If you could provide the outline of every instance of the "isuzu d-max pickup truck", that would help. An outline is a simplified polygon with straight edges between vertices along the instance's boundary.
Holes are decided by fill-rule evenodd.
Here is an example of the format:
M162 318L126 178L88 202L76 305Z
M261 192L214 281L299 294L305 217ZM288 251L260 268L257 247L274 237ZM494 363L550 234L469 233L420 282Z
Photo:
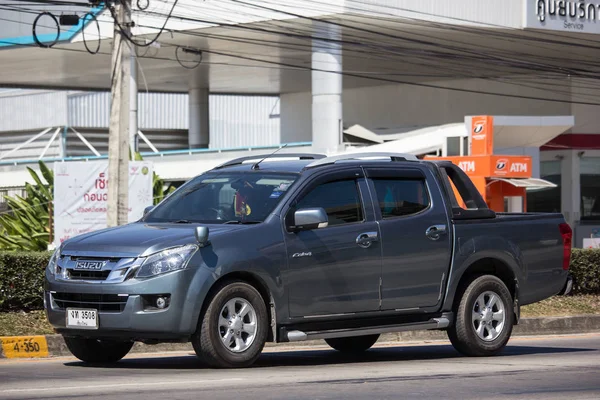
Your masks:
M266 342L288 342L323 339L337 351L357 353L369 349L382 333L415 330L446 330L454 347L465 356L491 356L504 349L518 320L520 307L570 290L569 266L572 232L561 214L509 214L492 212L467 176L457 165L443 161L423 161L409 155L381 153L346 154L335 156L290 153L234 159L188 181L154 208L149 208L139 221L74 237L62 243L55 251L45 273L45 302L48 319L76 357L87 363L117 362L128 353L134 342L191 342L198 356L213 367L246 367L256 362Z

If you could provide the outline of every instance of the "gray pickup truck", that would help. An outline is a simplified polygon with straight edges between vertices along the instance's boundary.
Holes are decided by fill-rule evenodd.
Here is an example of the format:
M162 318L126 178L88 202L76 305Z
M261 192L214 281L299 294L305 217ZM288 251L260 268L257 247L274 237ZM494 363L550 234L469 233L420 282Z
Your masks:
M561 214L504 214L491 211L464 172L449 161L422 161L410 155L367 153L327 157L311 154L281 154L232 160L190 180L155 207L147 210L141 221L82 235L66 241L53 253L45 275L45 306L50 323L62 334L70 351L80 360L91 363L117 362L128 353L134 342L191 342L199 358L214 367L244 367L255 363L267 341L282 342L323 339L337 351L355 353L369 349L382 333L415 330L446 330L455 349L468 356L490 356L503 350L519 317L519 307L570 290L569 266L572 232Z

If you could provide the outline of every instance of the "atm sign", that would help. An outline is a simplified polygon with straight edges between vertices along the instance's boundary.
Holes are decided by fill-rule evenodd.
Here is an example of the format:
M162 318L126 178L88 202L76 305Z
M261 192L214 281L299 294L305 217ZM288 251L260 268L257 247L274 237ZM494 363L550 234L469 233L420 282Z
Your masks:
M521 178L527 178L531 176L531 161L530 157L524 157L507 156L503 157L494 157L490 166L491 168L491 176L497 176Z

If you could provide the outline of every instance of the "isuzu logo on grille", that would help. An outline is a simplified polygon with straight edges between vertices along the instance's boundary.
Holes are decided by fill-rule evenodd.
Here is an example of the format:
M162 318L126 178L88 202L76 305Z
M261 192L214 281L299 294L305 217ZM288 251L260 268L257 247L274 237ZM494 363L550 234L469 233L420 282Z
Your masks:
M105 266L107 262L105 261L77 261L75 266L74 269L77 270L100 270Z

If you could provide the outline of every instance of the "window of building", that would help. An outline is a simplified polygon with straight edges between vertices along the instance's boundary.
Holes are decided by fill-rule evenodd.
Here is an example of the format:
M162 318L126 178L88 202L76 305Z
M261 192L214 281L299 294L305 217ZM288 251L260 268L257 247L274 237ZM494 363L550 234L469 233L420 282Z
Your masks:
M364 220L361 202L356 180L343 180L323 184L318 186L301 199L295 209L318 207L324 208L328 216L329 222L329 226L359 222Z
M581 200L580 204L581 220L600 220L600 157L585 157L580 160L580 182Z
M383 219L410 215L418 213L428 208L430 203L424 180L417 179L375 179L374 183L379 205Z
M557 185L557 187L531 191L527 191L527 211L532 212L561 212L561 160L554 160L552 161L544 161L540 162L540 178L551 182Z

